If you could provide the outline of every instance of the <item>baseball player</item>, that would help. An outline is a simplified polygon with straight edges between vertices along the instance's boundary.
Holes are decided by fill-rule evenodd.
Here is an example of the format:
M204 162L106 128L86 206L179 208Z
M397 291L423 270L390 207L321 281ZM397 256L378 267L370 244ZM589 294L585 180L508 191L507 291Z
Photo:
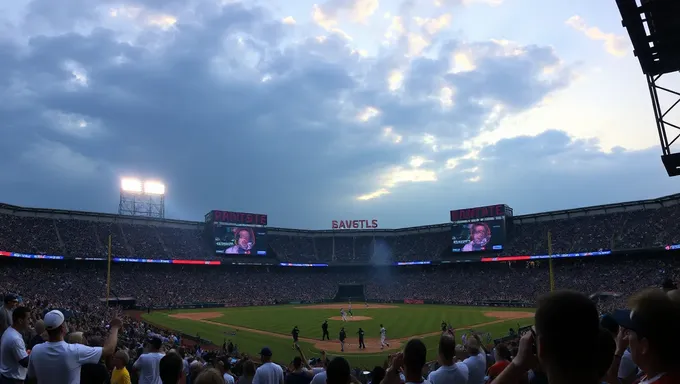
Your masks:
M351 317L352 319L353 317L352 306L351 301L348 305L348 313Z
M347 320L346 314L343 308L341 308L340 313L343 323L344 322L348 321Z
M389 348L389 344L390 343L386 342L386 330L383 325L384 324L380 324L380 338L381 350L383 349L385 345Z

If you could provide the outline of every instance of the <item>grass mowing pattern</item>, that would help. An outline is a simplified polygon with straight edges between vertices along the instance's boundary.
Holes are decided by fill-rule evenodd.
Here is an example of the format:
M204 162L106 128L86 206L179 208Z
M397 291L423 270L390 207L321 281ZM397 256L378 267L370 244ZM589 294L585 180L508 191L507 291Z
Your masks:
M325 319L339 315L339 310L333 309L300 308L300 306L286 305L284 306L200 309L173 311L160 311L142 315L146 321L166 328L178 330L194 336L198 335L220 346L224 340L230 340L239 346L239 350L255 356L263 346L268 346L274 351L274 360L288 364L296 354L292 347L291 329L296 325L300 328L300 338L321 339L321 324ZM480 307L459 307L439 305L400 305L396 308L384 309L375 309L356 306L353 310L355 316L369 316L371 320L344 323L337 321L329 320L329 330L332 340L336 339L341 326L345 326L348 337L345 353L328 353L346 357L352 365L367 368L382 364L389 352L370 354L354 354L350 352L357 347L356 332L360 326L365 330L367 338L379 338L379 324L383 324L387 330L388 340L403 339L416 335L437 334L424 337L424 341L428 347L428 359L435 359L441 320L447 321L457 329L497 321L497 318L485 316L486 312L527 312L526 309L512 309ZM516 328L518 323L522 326L532 324L533 318L507 320L475 328L476 331L489 332L494 338L506 335L509 328ZM198 313L201 312L218 312L223 315L209 320L227 325L223 326L186 319L179 319L169 316L181 313ZM299 344L308 357L318 356L319 351L311 342L301 341ZM230 328L228 324L280 334L283 338Z

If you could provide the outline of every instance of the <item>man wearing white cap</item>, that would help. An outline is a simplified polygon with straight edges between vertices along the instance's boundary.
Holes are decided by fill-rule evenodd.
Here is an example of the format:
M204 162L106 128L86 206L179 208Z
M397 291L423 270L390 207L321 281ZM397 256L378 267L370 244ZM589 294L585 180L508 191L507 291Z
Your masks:
M57 309L47 313L44 318L44 323L48 338L47 342L35 346L30 355L27 378L36 378L38 383L55 383L76 384L80 383L80 376L81 366L85 364L97 364L101 358L114 354L118 338L118 333L123 323L118 319L112 319L110 326L110 333L103 347L90 347L80 344L67 344L64 340L67 330L63 313Z

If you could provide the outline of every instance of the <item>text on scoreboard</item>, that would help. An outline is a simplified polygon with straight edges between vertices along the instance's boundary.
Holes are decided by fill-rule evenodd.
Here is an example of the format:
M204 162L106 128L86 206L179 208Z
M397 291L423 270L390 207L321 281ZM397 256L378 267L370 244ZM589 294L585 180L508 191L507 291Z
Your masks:
M212 210L205 217L205 222L216 222L245 225L267 226L267 214L259 214L240 212Z
M466 221L471 222L486 218L501 217L512 216L512 209L504 204L496 204L487 206L471 208L452 210L450 212L450 221L455 222Z

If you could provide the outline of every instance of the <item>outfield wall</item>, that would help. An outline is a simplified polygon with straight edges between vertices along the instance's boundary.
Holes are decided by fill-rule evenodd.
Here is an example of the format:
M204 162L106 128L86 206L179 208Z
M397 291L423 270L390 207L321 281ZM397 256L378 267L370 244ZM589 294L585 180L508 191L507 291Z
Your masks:
M534 308L536 304L517 300L485 300L470 302L465 301L455 302L446 302L430 300L408 299L394 300L389 301L381 300L366 300L367 303L386 304L409 304L418 305L422 304L443 305L467 306L490 307ZM173 306L163 306L141 307L137 306L137 310L143 311L154 310L194 309L217 308L244 307L249 305L226 305L221 303L201 302L196 303L191 303ZM331 303L337 301L333 299L323 299L325 300L307 301L277 302L273 305L284 305L291 304L300 305L308 304Z

